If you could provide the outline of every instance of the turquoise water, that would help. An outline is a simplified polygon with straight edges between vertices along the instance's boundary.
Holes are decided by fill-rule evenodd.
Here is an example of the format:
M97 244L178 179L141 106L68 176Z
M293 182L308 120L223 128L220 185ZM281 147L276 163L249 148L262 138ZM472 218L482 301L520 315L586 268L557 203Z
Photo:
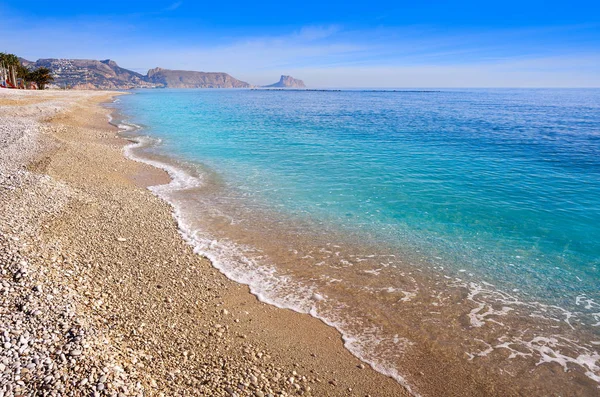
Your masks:
M358 228L370 237L432 249L449 264L477 272L518 287L527 282L531 293L559 299L577 293L600 294L600 90L500 90L496 91L455 91L432 93L208 91L142 91L121 100L138 122L150 127L150 134L163 140L162 150L205 164L252 197L289 211L344 227Z
M591 329L591 335L598 336L600 291L600 90L547 90L447 90L436 92L376 92L354 91L330 92L226 90L148 90L121 97L119 107L128 120L143 127L143 133L162 141L148 152L164 154L195 165L219 187L221 213L230 210L228 217L249 219L251 213L261 213L253 223L267 222L262 230L280 230L273 226L284 221L295 236L301 235L304 248L318 230L349 238L342 247L363 244L386 253L399 252L411 263L422 263L452 278L467 274L473 282L492 283L497 290L512 292L517 299L557 306L572 314L570 323ZM277 267L278 256L270 257L270 264Z

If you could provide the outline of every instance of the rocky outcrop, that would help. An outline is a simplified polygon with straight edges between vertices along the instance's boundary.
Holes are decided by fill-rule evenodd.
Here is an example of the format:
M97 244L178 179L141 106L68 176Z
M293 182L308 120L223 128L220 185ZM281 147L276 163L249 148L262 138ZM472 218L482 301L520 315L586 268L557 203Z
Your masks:
M159 68L155 68L148 71L147 77L147 81L154 84L161 85L168 88L251 88L250 84L236 79L226 73L218 72L204 72L177 70L172 70Z
M264 87L269 88L307 88L302 80L296 79L290 76L282 75L279 82L266 86Z

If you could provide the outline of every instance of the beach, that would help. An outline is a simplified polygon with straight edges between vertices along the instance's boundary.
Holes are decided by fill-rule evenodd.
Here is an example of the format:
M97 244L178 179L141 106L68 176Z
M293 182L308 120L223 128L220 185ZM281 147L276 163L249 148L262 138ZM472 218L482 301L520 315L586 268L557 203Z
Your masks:
M32 92L1 90L0 95L2 144L0 193L2 277L0 311L3 348L0 358L0 381L2 396L23 395L46 390L52 395L251 395L314 395L401 396L409 393L394 380L369 368L344 349L339 333L315 318L260 303L244 286L231 282L182 240L170 207L145 188L169 181L165 172L124 158L122 148L130 142L116 136L117 129L107 123L107 110L99 105L120 94L108 92Z
M322 225L318 231L292 217L276 218L255 204L246 212L244 200L231 200L237 192L223 187L219 174L156 149L170 144L160 140L153 123L143 123L146 130L130 130L113 102L161 94L99 91L40 91L0 90L0 397L47 393L51 395L358 396L431 396L594 395L597 390L597 342L593 319L597 312L593 296L577 295L575 311L530 300L520 300L517 291L506 292L462 269L456 272L425 262L394 262L401 251L390 251L385 264L369 252L384 254L384 239L375 238L374 245L335 245L345 237ZM226 264L213 250L219 247L215 238L203 246L202 229L213 230L220 243L230 236L255 249ZM158 99L178 101L178 94L212 99L198 108L208 115L219 94L240 102L248 92L207 94L171 92ZM250 276L261 270L260 258L273 254L281 266L264 278ZM226 116L219 132L237 124ZM255 180L257 189L268 188L271 181ZM151 106L136 115L154 114L154 101ZM242 135L256 139L262 130L247 134ZM202 143L210 151L210 135ZM171 124L172 131L185 127Z

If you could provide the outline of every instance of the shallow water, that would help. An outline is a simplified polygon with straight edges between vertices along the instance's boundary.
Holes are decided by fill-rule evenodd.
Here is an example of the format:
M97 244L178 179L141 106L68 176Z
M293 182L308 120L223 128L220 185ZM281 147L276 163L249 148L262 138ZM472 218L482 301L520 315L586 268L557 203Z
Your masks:
M192 244L228 276L247 285L264 301L312 314L339 328L349 350L419 393L426 376L448 378L461 367L484 377L508 378L507 382L534 395L565 391L579 396L597 392L600 379L600 158L600 90L450 90L438 92L322 92L223 90L142 90L119 99L116 105L128 124L140 125L143 129L124 133L141 137L137 148L128 148L129 154L167 168L175 179L171 184L152 188L156 193L174 204L180 224ZM456 370L435 368L440 361Z

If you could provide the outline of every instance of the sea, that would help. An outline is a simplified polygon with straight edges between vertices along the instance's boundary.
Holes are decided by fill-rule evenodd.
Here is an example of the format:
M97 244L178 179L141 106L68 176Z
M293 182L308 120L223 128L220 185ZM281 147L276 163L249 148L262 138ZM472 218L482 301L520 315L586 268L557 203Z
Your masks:
M149 189L172 205L181 230L187 241L230 279L245 284L261 301L314 316L339 330L347 349L378 371L392 377L418 396L427 382L500 382L525 395L600 395L600 89L287 90L213 89L189 90L136 90L111 104L120 134L133 142L124 150L129 157L167 170L173 181Z

